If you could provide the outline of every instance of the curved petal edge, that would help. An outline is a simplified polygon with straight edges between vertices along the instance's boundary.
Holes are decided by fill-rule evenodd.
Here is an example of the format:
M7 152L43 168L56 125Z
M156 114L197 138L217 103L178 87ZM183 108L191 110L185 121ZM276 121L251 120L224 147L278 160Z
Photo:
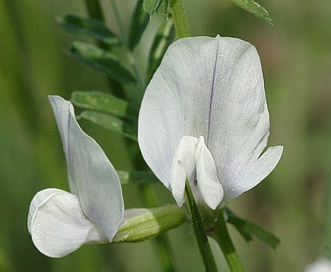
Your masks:
M89 243L104 243L108 241L105 237L102 237L92 223L87 219L82 210L77 196L62 190L53 188L43 190L37 193L31 201L28 218L28 229L32 237L32 241L39 251L47 256L55 258L66 256L79 248L83 245Z
M234 176L231 177L231 185L225 188L226 192L225 197L222 202L224 204L229 201L237 197L243 193L251 189L257 185L269 175L274 169L277 165L282 155L283 151L283 146L274 146L269 148L257 159L248 164L244 164L239 166Z

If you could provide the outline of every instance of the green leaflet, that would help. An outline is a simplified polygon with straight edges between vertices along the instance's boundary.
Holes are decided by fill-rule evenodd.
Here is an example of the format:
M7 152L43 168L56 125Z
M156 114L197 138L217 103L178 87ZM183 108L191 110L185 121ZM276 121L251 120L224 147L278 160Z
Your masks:
M175 36L175 29L174 29L172 21L165 21L160 27L158 32L154 40L149 54L148 61L147 73L146 78L146 82L149 82L153 75L156 70L160 64L163 57L168 47L171 43L173 40Z
M252 234L253 235L261 240L267 244L274 249L280 244L280 240L270 231L255 223L251 221L238 217L232 212L228 209L226 209L226 213L228 217L227 222L231 224L242 234L245 239L245 240L249 242L252 238Z
M267 10L253 0L229 0L238 6L249 12L259 18L272 25L272 20L269 16L269 14Z
M138 110L133 108L127 101L114 96L110 94L101 92L93 91L76 91L72 93L71 100L74 105L84 109L98 111L106 113L119 117L124 117L122 118L137 120Z
M87 11L88 14L90 18L96 19L100 21L104 21L104 16L100 1L98 0L84 0Z
M116 34L111 31L106 25L99 21L94 19L85 18L80 16L70 14L62 17L57 17L57 21L62 28L71 33L85 35L97 40L105 43L109 45L119 45L120 41Z
M117 118L108 114L103 113L95 111L84 111L76 118L83 118L92 122L102 127L119 133L126 137L131 139L135 141L137 141L137 130L134 126L129 124L125 121L119 118Z
M143 184L154 183L158 183L159 181L153 173L148 171L117 171L118 174L120 178L121 184Z
M93 68L104 72L111 78L120 82L125 83L134 83L135 79L127 69L123 66L121 64L118 59L115 55L100 48L98 46L87 43L81 42L73 42L69 50L69 54L77 59Z
M129 49L132 51L138 43L147 26L149 21L149 17L146 13L143 8L143 0L139 0L135 8L131 22L131 24L129 34Z
M171 0L144 0L143 7L145 11L146 12L150 15L157 14L162 15L168 17L168 16L170 13L170 4Z

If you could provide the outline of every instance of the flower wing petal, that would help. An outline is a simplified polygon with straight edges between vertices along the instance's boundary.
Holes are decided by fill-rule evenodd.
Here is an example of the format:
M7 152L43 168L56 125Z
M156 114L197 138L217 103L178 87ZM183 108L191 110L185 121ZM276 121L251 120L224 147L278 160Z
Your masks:
M94 139L83 132L76 120L73 107L71 103L58 96L50 96L49 99L55 115L62 140L67 163L70 186L72 193L77 194L84 212L90 221L111 241L120 226L123 217L124 207L121 185L117 173L101 148Z
M184 136L181 140L176 151L173 159L172 164L170 175L170 188L172 192L173 196L176 201L178 206L181 207L184 202L184 196L185 186L186 180L190 180L192 176L195 169L195 154L196 146L198 142L198 139L193 137L188 136Z
M94 242L102 243L104 240L92 224L85 216L82 210L77 196L59 189L46 189L37 193L31 201L28 218L28 228L35 246L45 255L56 258L65 256L76 250L84 244Z

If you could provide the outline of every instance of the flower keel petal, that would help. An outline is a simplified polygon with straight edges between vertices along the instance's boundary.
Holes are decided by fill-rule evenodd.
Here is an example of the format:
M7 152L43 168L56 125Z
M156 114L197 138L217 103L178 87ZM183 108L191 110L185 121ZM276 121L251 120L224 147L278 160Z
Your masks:
M211 209L215 209L221 203L224 194L222 185L218 178L216 166L213 158L207 147L205 146L203 137L199 137L199 142L197 146L195 155L196 165L197 185L204 201Z

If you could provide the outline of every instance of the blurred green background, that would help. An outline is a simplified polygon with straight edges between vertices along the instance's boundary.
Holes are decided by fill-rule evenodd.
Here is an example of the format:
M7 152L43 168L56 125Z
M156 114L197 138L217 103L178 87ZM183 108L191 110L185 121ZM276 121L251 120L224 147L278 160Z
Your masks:
M322 255L331 256L331 221L328 215L328 194L330 180L331 150L331 2L327 0L265 0L260 3L268 9L274 23L272 27L237 7L227 0L185 0L184 4L193 35L232 36L247 40L256 46L260 54L265 76L265 84L271 120L271 132L270 145L284 144L284 154L276 170L256 188L232 202L229 206L241 216L255 221L270 229L280 237L282 243L275 252L259 241L253 241L248 246L230 226L239 253L248 271L302 271L303 267ZM149 241L143 243L101 246L85 246L78 251L62 259L51 259L44 256L33 246L26 224L29 203L36 192L49 187L68 189L65 163L60 140L47 98L47 94L58 94L68 99L73 90L98 90L107 91L107 81L103 75L70 58L65 52L71 41L81 38L64 33L57 25L55 17L71 13L86 15L84 1L18 0L1 0L0 5L0 228L0 271L162 271L155 253L154 244ZM183 226L169 233L174 263L177 271L203 271L203 267L190 226ZM82 121L83 128L99 142L117 169L130 170L129 151L122 137ZM135 51L143 70L146 60L146 52L151 43L149 39L160 19L156 16L151 21L143 45ZM135 187L124 187L127 207L138 207L142 204ZM135 1L118 1L127 28ZM114 31L118 31L109 1L105 0L103 4L108 24ZM154 187L162 203L173 202L166 189L156 183Z

